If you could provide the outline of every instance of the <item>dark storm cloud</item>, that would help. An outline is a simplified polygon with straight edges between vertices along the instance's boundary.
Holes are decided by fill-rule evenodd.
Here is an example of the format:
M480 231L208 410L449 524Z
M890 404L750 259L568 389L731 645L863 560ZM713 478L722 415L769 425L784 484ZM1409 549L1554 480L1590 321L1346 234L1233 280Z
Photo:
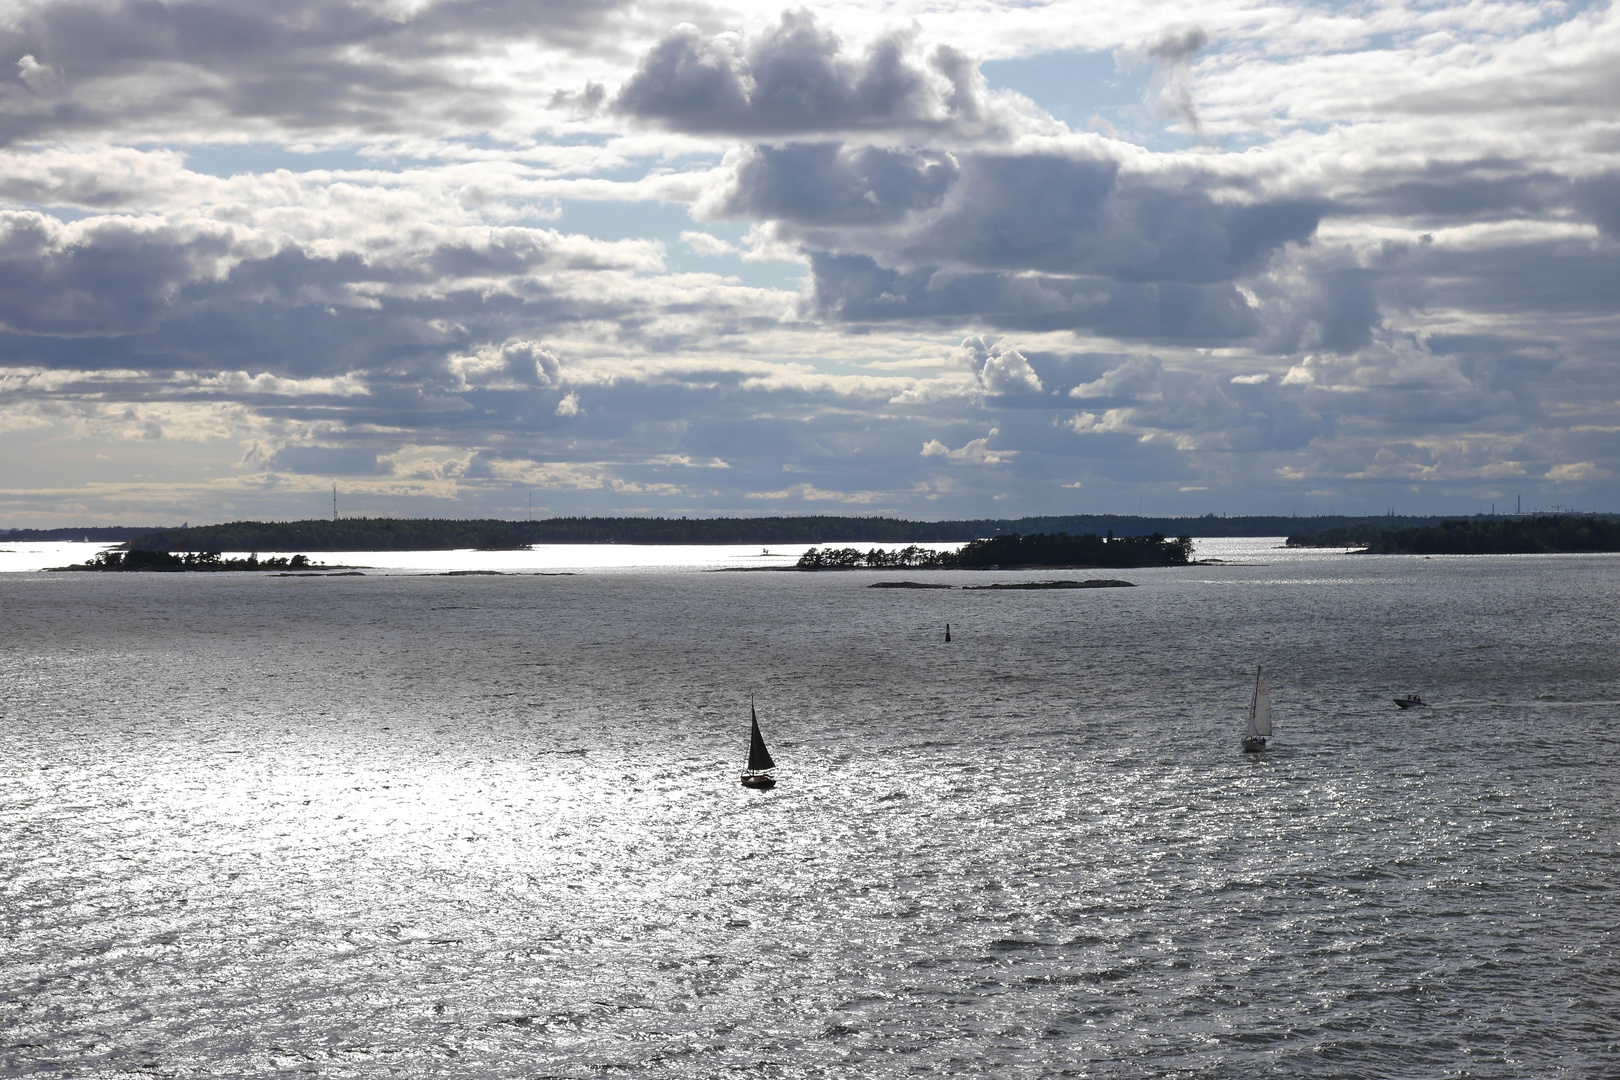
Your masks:
M677 131L769 137L810 133L935 126L949 119L972 120L980 116L972 69L954 49L940 48L928 64L945 88L907 56L905 38L891 35L878 40L860 57L845 57L843 44L835 34L820 27L808 11L785 12L779 26L764 36L740 44L733 34L707 38L693 26L680 26L650 51L613 104L618 112Z
M274 118L297 128L339 123L389 130L428 112L464 112L468 120L497 118L504 106L466 97L465 81L433 67L432 60L483 50L489 41L524 39L578 43L626 0L439 0L406 15L379 5L335 0L292 0L271 4L240 0L181 0L177 2L66 0L27 7L0 27L0 61L9 69L0 80L0 141L7 142L111 126L146 117L178 118L203 104L233 116ZM99 80L120 80L118 93L78 93Z

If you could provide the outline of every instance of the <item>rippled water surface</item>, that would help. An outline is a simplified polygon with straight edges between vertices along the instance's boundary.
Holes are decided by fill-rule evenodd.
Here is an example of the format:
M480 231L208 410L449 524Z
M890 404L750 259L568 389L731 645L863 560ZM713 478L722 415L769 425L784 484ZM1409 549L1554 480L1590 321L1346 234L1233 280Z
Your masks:
M0 1072L5 1075L646 1076L882 1076L932 1072L1021 1076L1599 1077L1620 1074L1619 558L1422 559L1280 554L1246 564L1129 573L1139 588L1058 592L887 591L864 586L903 575L661 572L506 577L0 574ZM1245 757L1236 746L1256 660L1265 663L1278 727L1273 751ZM751 694L779 764L780 787L762 795L738 786ZM1412 689L1435 707L1401 714L1390 698Z

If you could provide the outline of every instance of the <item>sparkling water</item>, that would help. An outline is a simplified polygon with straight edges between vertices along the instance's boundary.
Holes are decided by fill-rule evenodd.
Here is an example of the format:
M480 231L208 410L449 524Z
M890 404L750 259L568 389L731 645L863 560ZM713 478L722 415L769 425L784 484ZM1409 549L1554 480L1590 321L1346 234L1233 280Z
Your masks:
M1250 541L1200 545L1227 564L1108 573L711 573L719 561L494 560L523 576L0 573L0 1073L83 1077L245 1075L542 1077L963 1075L1138 1077L1599 1077L1620 1074L1619 557L1411 558L1287 552ZM1125 576L1137 588L1060 591L872 590L874 580L984 581ZM1277 730L1268 753L1245 756L1238 746L1257 662L1265 665ZM751 698L779 768L774 792L740 787ZM1391 698L1413 690L1432 706L1399 712Z

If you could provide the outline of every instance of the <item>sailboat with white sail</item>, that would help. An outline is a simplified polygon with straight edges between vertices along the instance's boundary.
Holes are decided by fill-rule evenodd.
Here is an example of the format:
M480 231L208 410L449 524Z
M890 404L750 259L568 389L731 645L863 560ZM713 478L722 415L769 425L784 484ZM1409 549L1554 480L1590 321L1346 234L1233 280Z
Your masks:
M751 734L747 765L740 780L744 787L766 790L775 787L776 779L770 772L775 768L775 763L765 744L760 730L754 705L752 700L750 704L751 722Z
M1263 751L1272 732L1271 713L1268 688L1259 665L1257 665L1256 681L1246 728L1242 741L1242 750L1247 753Z

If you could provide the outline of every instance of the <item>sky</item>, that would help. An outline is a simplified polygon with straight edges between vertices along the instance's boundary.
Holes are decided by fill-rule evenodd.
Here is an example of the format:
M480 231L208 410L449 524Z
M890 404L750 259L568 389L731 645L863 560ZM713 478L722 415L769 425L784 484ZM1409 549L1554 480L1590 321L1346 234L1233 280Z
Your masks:
M1084 0L898 0L800 7L670 0L2 0L0 21L0 527L296 518L343 514L433 516L882 514L927 519L1078 513L1459 513L1620 505L1620 14L1599 4Z

